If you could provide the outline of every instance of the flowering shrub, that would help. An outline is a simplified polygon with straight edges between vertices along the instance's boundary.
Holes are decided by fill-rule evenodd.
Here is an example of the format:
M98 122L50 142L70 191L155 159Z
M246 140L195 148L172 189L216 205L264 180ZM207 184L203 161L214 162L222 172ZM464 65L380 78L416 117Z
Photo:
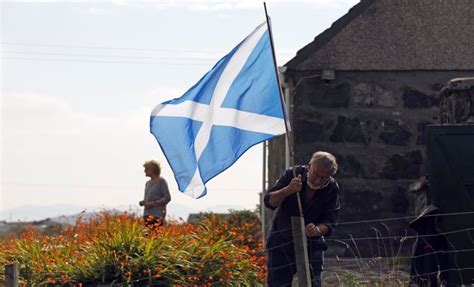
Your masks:
M17 238L12 237L0 241L0 262L2 266L13 263L18 264L20 273L20 283L27 286L36 285L84 286L101 284L126 283L136 286L212 286L226 286L241 285L252 286L263 285L266 273L259 220L249 212L234 212L224 217L208 213L199 223L191 224L174 220L159 228L147 228L140 217L130 214L116 214L104 213L86 222L79 219L74 226L68 226L54 235L48 236L40 233L33 228L29 228ZM0 270L0 285L6 284L3 266Z

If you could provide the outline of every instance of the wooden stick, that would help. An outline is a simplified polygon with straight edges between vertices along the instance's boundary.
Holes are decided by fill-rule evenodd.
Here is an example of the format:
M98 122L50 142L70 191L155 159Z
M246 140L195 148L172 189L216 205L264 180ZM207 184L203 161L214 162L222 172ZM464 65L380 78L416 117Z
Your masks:
M19 286L18 273L18 266L15 264L10 264L5 266L6 282L6 287L17 287Z

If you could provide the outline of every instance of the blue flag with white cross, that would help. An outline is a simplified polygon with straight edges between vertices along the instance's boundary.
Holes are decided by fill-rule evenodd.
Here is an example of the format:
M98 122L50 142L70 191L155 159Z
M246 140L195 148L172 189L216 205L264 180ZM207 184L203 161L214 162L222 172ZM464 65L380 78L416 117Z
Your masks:
M181 97L157 105L152 112L150 122L150 130L158 142L172 169L180 191L195 198L203 197L207 192L205 183L229 167L246 151L254 145L278 135L285 133L285 125L277 78L275 71L269 33L265 22L258 27L228 54L224 57L196 84Z

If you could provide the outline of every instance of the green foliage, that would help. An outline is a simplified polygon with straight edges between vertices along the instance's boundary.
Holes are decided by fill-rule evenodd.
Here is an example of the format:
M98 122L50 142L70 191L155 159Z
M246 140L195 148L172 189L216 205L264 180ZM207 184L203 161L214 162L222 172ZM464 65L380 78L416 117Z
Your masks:
M259 231L259 220L250 212L233 212L224 218L208 213L197 225L180 222L171 222L162 227L147 228L140 217L127 214L120 215L103 213L98 217L85 222L79 219L75 226L66 227L57 234L47 235L40 233L33 228L28 229L18 238L13 237L0 241L0 248L5 251L0 254L0 264L17 263L20 269L21 283L27 285L51 285L72 286L125 283L140 286L199 285L197 286L242 284L248 286L263 285L265 277L265 259ZM5 283L3 267L0 271L0 285Z

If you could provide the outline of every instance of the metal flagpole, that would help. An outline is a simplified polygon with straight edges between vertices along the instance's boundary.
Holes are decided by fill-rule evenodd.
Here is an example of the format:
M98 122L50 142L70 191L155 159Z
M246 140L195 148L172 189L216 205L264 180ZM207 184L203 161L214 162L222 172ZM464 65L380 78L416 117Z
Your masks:
M264 6L266 18L267 26L269 33L272 53L275 71L276 76L279 89L280 101L285 119L285 126L287 139L288 141L290 157L290 166L294 166L294 156L292 144L289 131L288 122L288 116L286 113L286 107L285 109L283 94L281 88L280 80L278 76L278 70L276 62L272 32L270 22L270 18L267 13L266 2L264 2ZM299 192L297 195L297 199L299 211L300 216L303 216L301 201ZM296 171L293 167L293 176L296 177Z
M309 259L307 249L307 240L305 232L305 226L302 208L300 193L296 193L299 212L299 216L291 217L293 240L295 253L295 257L298 277L298 286L306 287L312 285L310 276ZM267 12L266 3L264 2L264 7L267 26L269 33L270 40L275 72L279 89L280 101L285 119L286 134L289 148L290 158L290 165L293 166L293 177L296 177L296 170L294 164L294 154L287 120L288 118L284 104L283 93L282 93L276 60L272 33L270 19Z

